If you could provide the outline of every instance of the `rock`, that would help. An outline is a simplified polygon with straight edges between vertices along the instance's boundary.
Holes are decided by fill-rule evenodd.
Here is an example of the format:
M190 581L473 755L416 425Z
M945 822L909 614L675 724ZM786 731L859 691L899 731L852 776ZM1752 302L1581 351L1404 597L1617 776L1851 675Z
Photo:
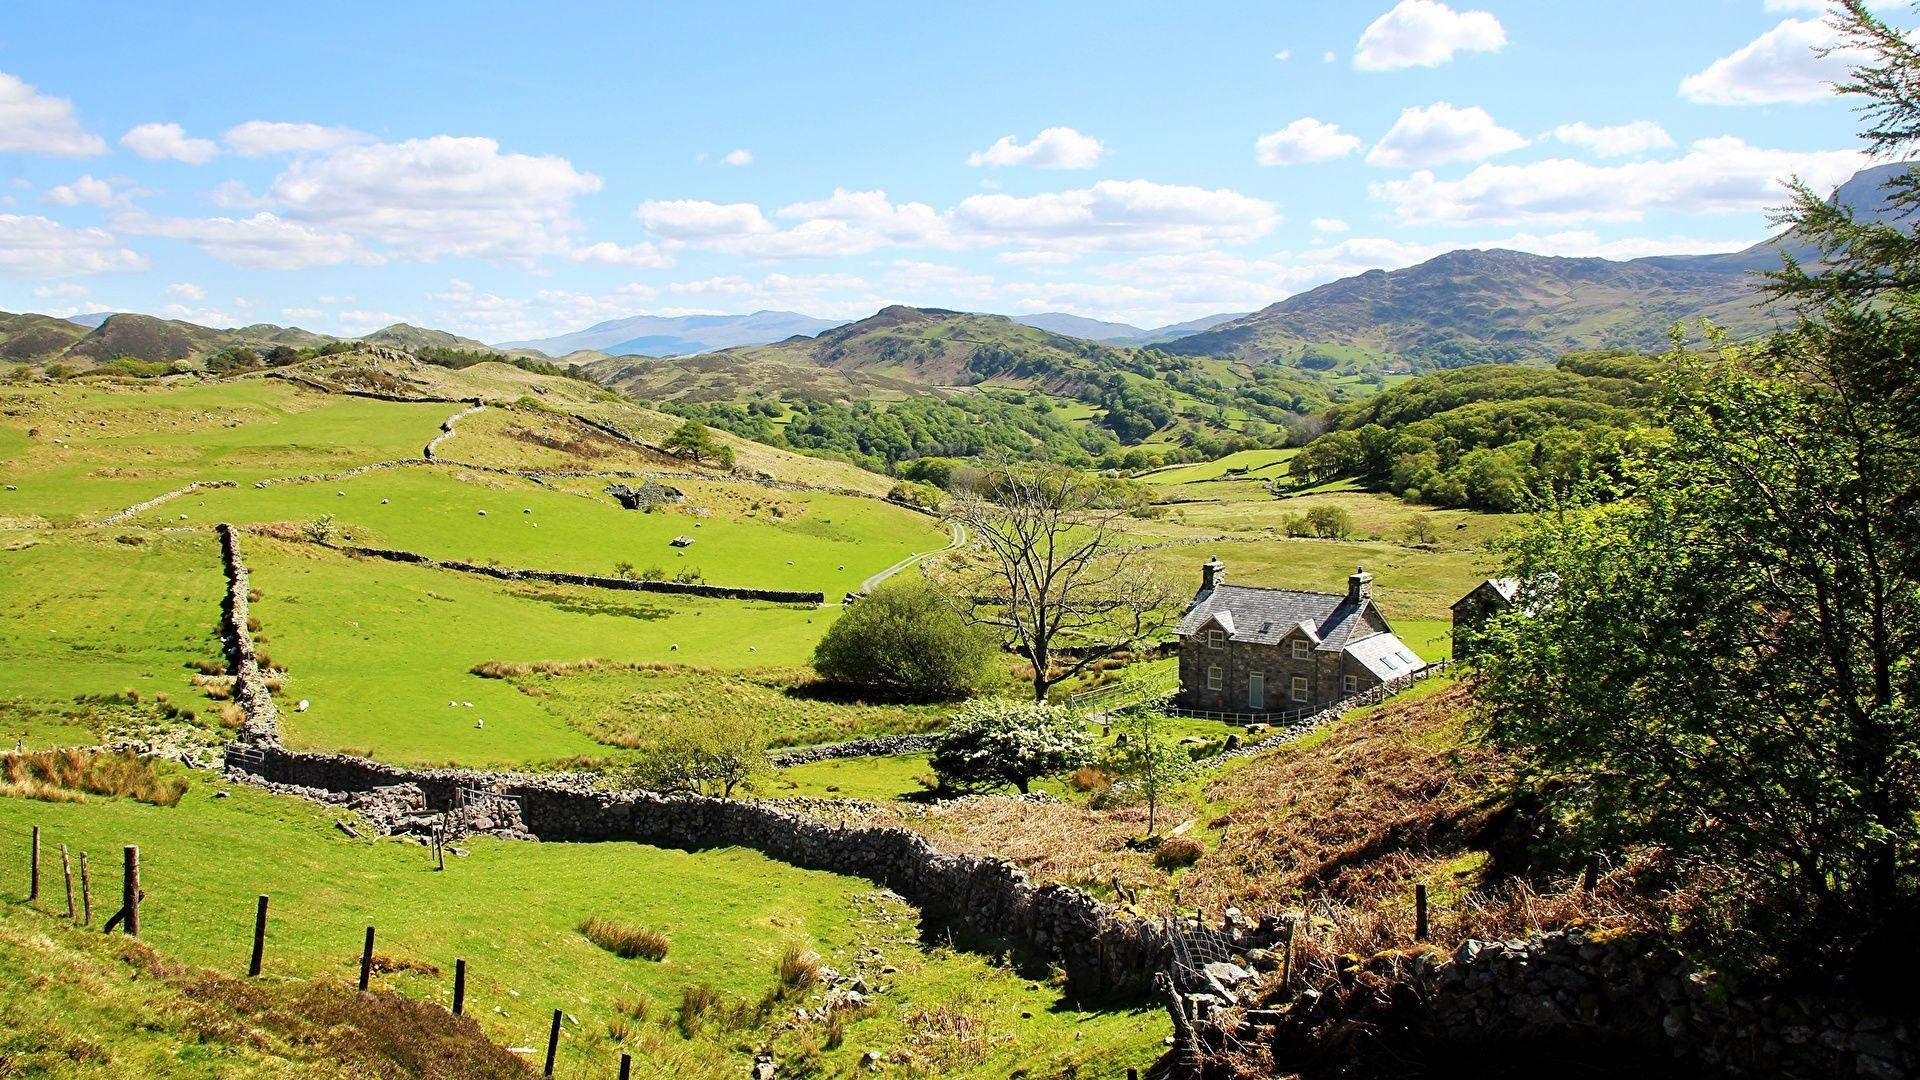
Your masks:
M883 1059L878 1052L870 1050L863 1053L859 1060L860 1067L871 1071L878 1071Z

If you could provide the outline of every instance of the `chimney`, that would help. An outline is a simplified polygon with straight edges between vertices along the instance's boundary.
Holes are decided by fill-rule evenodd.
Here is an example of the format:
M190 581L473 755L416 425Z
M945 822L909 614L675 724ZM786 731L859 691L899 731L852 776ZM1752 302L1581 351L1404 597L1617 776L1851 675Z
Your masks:
M1372 575L1364 571L1363 567L1357 567L1355 573L1349 576L1347 596L1348 602L1356 604L1371 598L1371 583L1373 579Z
M1216 557L1212 558L1202 566L1202 579L1201 592L1211 591L1216 585L1224 583L1225 565Z

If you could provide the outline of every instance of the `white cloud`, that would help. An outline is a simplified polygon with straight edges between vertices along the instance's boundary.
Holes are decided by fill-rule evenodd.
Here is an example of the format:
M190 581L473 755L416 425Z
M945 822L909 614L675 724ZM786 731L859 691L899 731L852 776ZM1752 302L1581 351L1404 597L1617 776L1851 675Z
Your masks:
M1728 55L1714 61L1704 69L1684 78L1679 87L1681 97L1697 103L1719 105L1750 105L1809 102L1829 98L1833 93L1831 83L1846 79L1849 66L1865 58L1857 50L1839 50L1821 57L1816 50L1834 46L1839 41L1834 29L1820 19L1789 19Z
M189 137L178 123L144 123L132 128L121 137L120 144L141 157L151 160L175 160L191 164L202 164L213 159L220 152L217 144L209 139Z
M1081 133L1071 127L1057 126L1045 129L1023 146L1013 135L1004 136L986 150L970 155L966 163L974 167L1024 166L1049 169L1081 169L1094 167L1108 151L1099 139Z
M951 213L956 232L978 241L1083 250L1138 251L1246 242L1267 234L1283 220L1274 204L1229 190L1136 181L1102 180L1087 188L1022 197L1002 194L968 196Z
M40 299L76 299L90 294L90 288L77 282L65 282L60 284L36 286L31 292L34 297Z
M1290 49L1281 49L1274 54L1274 60L1281 62L1286 62L1290 60L1292 54Z
M111 182L95 178L90 175L83 175L68 184L58 185L45 192L44 201L67 207L83 205L102 207L114 206L124 201Z
M108 150L103 139L82 131L71 101L41 94L37 89L11 74L0 72L0 152L75 157L98 155Z
M1367 164L1396 167L1420 167L1460 161L1480 160L1528 145L1528 140L1514 131L1500 127L1484 109L1479 107L1458 108L1447 102L1437 102L1429 106L1405 108L1395 123L1367 155Z
M229 149L238 156L247 157L302 153L325 153L345 146L372 142L373 136L345 127L331 127L310 123L247 121L228 129L223 138Z
M671 240L694 242L751 233L772 232L774 228L755 203L719 204L707 201L684 199L680 200L649 200L639 206L634 213L649 231Z
M949 228L940 214L924 203L892 204L884 191L852 192L837 188L828 199L794 203L777 210L778 216L798 223L781 229L753 203L718 204L699 200L649 201L635 211L651 233L660 237L734 255L764 259L841 257L866 253L884 247L943 245Z
M1358 41L1353 66L1363 71L1383 71L1414 67L1434 67L1451 60L1458 51L1496 51L1506 44L1506 34L1496 17L1487 11L1458 12L1436 0L1403 0L1367 27Z
M415 323L414 317L406 314L374 310L363 310L355 309L338 311L334 320L341 330L350 334L365 334L399 323Z
M351 236L335 231L325 231L263 211L246 218L164 218L141 213L123 214L115 220L116 227L126 232L185 241L216 257L240 267L252 269L293 270L353 261L370 264L384 260L361 249Z
M321 309L308 307L287 307L279 310L282 316L291 319L312 319L325 315Z
M1604 166L1562 158L1517 165L1482 164L1462 178L1442 181L1424 170L1404 179L1370 185L1370 194L1392 204L1401 222L1411 225L1542 222L1565 224L1596 221L1634 221L1651 211L1694 213L1759 211L1782 204L1787 196L1780 180L1796 173L1818 190L1838 184L1869 162L1858 150L1800 152L1756 148L1733 136L1696 141L1685 156L1671 161L1640 161Z
M183 282L171 284L164 289L164 295L170 298L197 302L205 300L207 294L205 289L195 284Z
M1294 121L1280 130L1261 136L1256 142L1257 160L1261 165L1275 166L1327 161L1345 157L1360 146L1362 141L1359 137L1341 132L1337 124L1306 117Z
M1668 148L1675 145L1674 140L1663 127L1653 121L1634 121L1625 124L1609 126L1593 126L1583 122L1560 125L1553 129L1553 136L1560 142L1587 147L1600 156L1624 156L1652 149Z
M1338 59L1337 54L1333 51L1329 50L1322 53L1322 60L1326 63L1335 63Z
M1021 266L1054 266L1063 265L1073 262L1076 257L1072 252L1041 250L1026 250L1001 253L996 257L996 261L1006 265Z
M1350 228L1349 224L1343 220L1334 218L1317 218L1312 221L1313 229L1324 234L1334 234L1347 232Z
M571 249L566 256L576 263L606 266L620 266L649 269L664 269L673 267L676 261L672 253L672 244L658 244L647 242L626 246L604 241Z
M143 269L149 264L146 257L119 245L113 235L99 228L72 228L44 217L0 214L0 276L39 279L67 277L114 271Z
M722 160L726 164L732 166L743 166L751 164L754 160L753 152L745 148L736 148L724 156Z

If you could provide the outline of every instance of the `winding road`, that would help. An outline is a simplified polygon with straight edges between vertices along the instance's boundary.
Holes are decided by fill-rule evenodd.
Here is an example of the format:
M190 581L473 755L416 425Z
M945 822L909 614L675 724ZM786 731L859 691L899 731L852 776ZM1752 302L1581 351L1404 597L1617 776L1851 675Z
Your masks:
M970 538L964 526L956 522L951 524L953 534L951 542L943 548L910 555L863 581L860 587L861 594L870 593L881 583L903 570L916 565L928 558L964 547Z

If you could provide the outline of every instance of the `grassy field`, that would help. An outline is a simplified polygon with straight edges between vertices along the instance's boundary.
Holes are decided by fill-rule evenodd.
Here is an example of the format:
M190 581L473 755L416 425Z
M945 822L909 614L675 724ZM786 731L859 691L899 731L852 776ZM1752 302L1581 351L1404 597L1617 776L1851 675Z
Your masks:
M749 587L820 591L834 599L857 587L865 577L914 552L939 548L948 539L935 520L877 500L839 495L780 491L749 484L677 482L688 502L653 513L622 510L603 490L608 481L581 481L559 491L516 477L463 470L453 466L422 466L377 471L340 481L207 490L172 500L139 520L153 526L187 513L191 521L304 522L332 514L342 542L415 551L438 558L613 576L619 562L670 577L694 572L710 583ZM691 536L693 545L675 549L669 541Z
M1156 487L1166 488L1202 481L1223 479L1231 474L1267 482L1284 473L1284 464L1299 452L1297 448L1240 451L1212 461L1167 467L1143 474L1137 478Z
M271 977L354 976L364 927L377 926L376 950L406 968L376 976L377 985L429 1001L449 1001L454 959L469 961L468 1008L492 1038L509 1047L542 1047L552 1008L566 1011L560 1076L609 1075L620 1048L608 1031L643 998L654 1021L635 1023L626 1044L646 1076L738 1076L752 1047L770 1039L787 1060L818 1047L822 1066L845 1073L868 1048L917 1056L920 1065L896 1074L1005 1076L1022 1067L1053 1074L1069 1061L1107 1076L1157 1054L1161 1023L1145 1012L1081 1012L1050 987L976 957L921 947L913 912L861 880L795 869L738 848L689 854L630 844L535 844L478 838L438 873L422 848L396 841L353 841L333 829L331 812L302 802L196 778L178 807L163 808L123 801L48 803L0 797L0 844L9 854L1 896L10 904L24 901L23 845L30 825L42 826L46 842L93 854L97 918L118 881L117 852L124 843L142 847L142 939L192 964L243 973L256 894L273 896L265 971ZM790 943L818 950L830 965L884 986L872 1011L846 1023L843 1043L828 1050L819 1024L774 1034L765 1023L726 1033L709 1026L689 1040L670 1027L685 987L708 983L725 998L757 1003L775 984L777 960ZM664 931L672 941L665 961L623 960L586 942L575 926L590 914ZM978 1024L970 1039L950 1035L956 1016ZM40 910L56 908L43 893Z

